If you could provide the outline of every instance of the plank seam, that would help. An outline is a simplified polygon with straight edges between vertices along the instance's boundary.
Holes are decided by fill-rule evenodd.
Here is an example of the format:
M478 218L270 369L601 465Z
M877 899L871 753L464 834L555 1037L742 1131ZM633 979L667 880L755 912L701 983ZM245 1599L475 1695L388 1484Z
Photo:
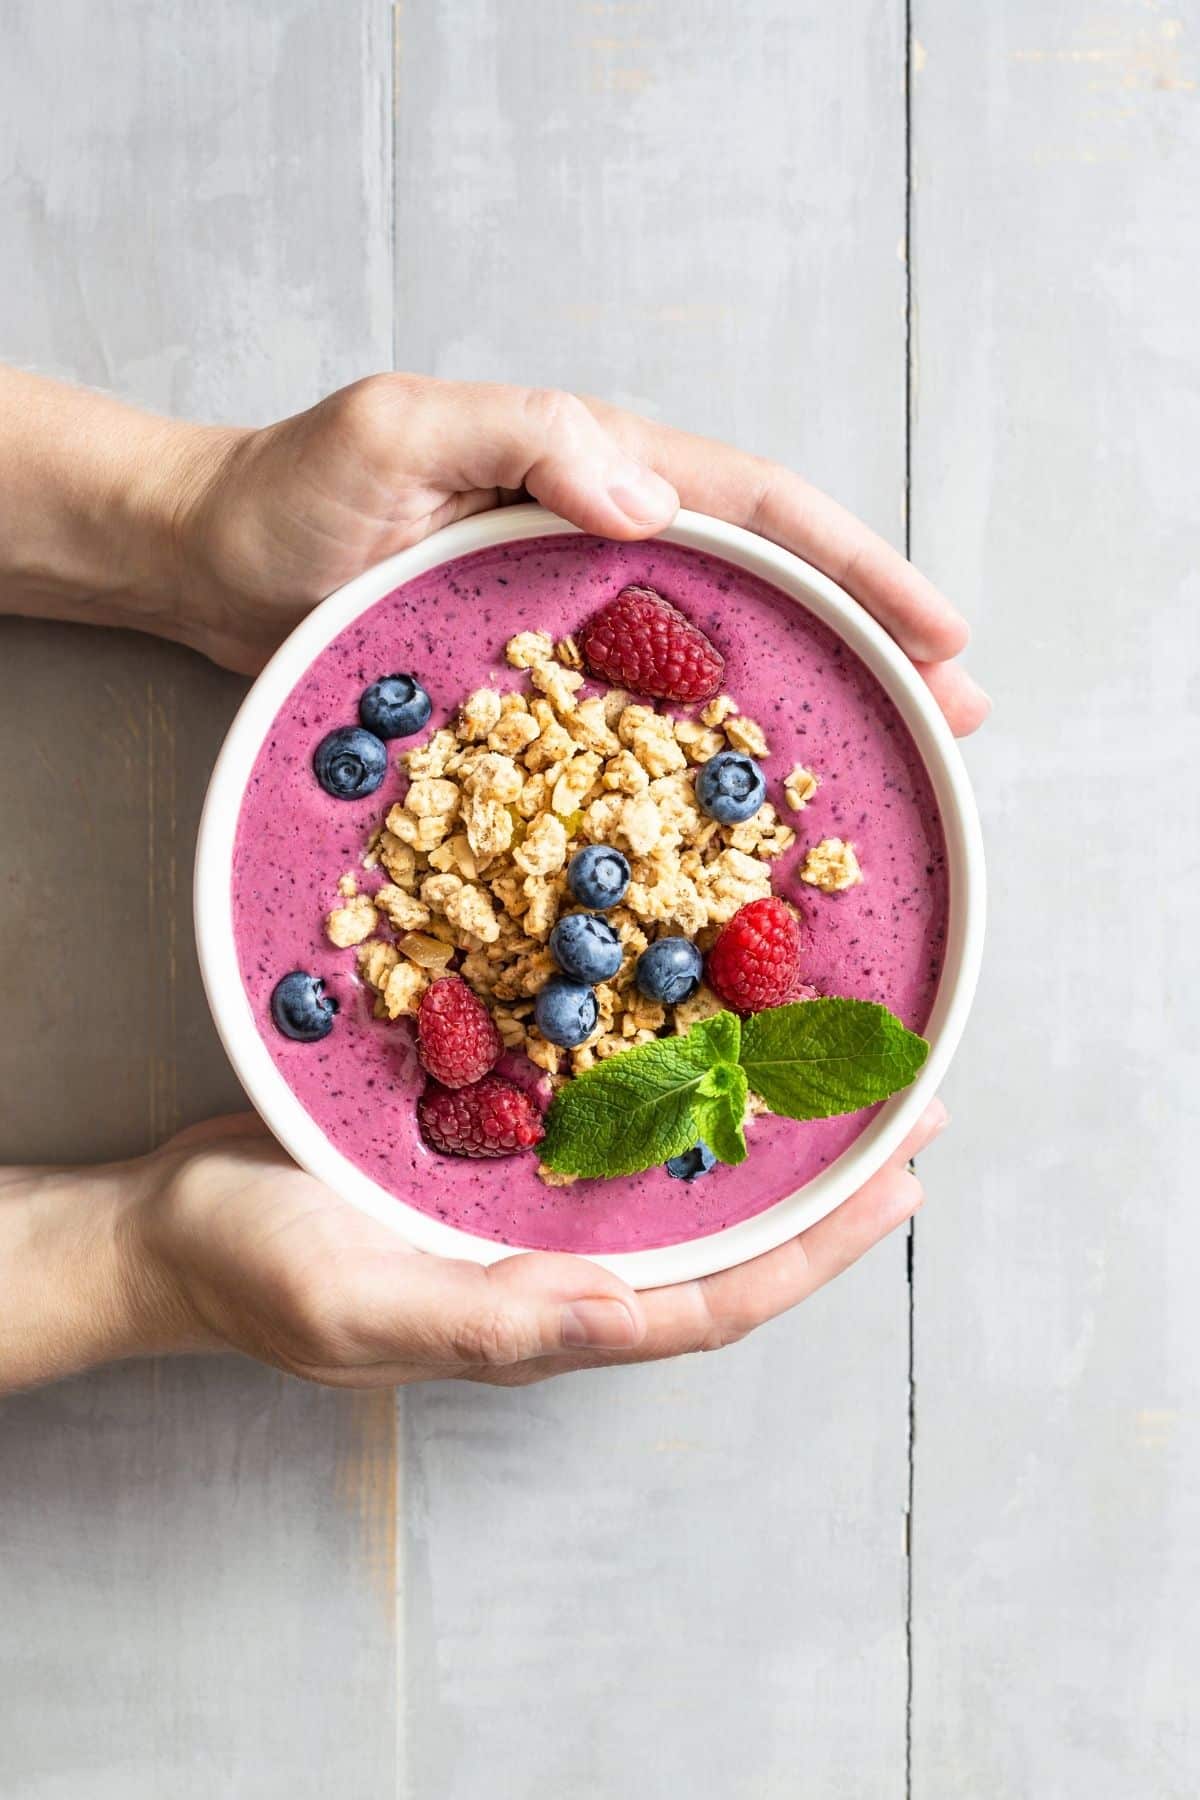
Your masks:
M904 495L904 551L911 558L912 551L913 427L914 400L913 355L914 335L913 294L913 0L904 0L904 200L905 362ZM907 1480L905 1534L905 1753L904 1786L905 1800L913 1800L913 1713L914 1689L913 1626L913 1591L916 1400L915 1373L915 1273L916 1219L909 1221L906 1252L907 1300Z
M392 319L391 324L391 364L394 371L399 365L399 321L400 309L397 303L397 286L399 278L398 249L398 166L397 143L399 130L398 111L400 88L399 67L402 45L401 17L403 0L393 0L389 7L389 70L388 119L390 152L389 175L389 253L391 276Z
M392 1792L395 1800L403 1800L411 1793L407 1728L407 1623L405 1463L406 1429L405 1388L395 1389L392 1399L392 1489L393 1527L392 1535L394 1720ZM391 0L387 10L388 26L386 40L387 67L384 77L387 98L386 115L388 134L388 251L391 307L390 360L393 371L399 366L400 339L398 198L399 164L398 150L400 90L400 61L402 53L402 0Z

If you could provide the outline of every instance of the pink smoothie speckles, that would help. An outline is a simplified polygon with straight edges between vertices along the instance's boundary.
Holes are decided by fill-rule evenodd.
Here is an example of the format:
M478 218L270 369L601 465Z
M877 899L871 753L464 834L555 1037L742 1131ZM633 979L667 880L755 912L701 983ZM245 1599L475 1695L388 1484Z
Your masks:
M484 551L422 576L379 602L321 654L287 699L258 757L244 797L234 858L233 895L239 961L249 997L271 1055L306 1109L342 1154L403 1201L468 1232L520 1246L611 1253L671 1244L713 1232L761 1211L812 1178L849 1147L871 1112L806 1123L763 1117L749 1127L749 1160L686 1184L657 1169L635 1176L550 1189L538 1178L533 1155L476 1163L435 1155L419 1139L415 1105L423 1084L410 1021L378 1022L355 973L354 954L330 945L322 928L343 872L358 869L369 832L405 788L394 759L378 792L362 801L333 800L312 777L312 748L330 729L354 720L359 693L383 673L409 669L434 702L429 726L412 743L450 721L466 693L479 686L522 688L523 677L504 663L504 644L518 630L544 630L565 638L628 584L649 584L682 609L726 658L723 687L767 732L769 797L797 832L797 843L774 866L774 890L800 908L806 976L821 992L883 1002L914 1030L926 1026L941 971L947 915L945 848L930 783L904 725L878 683L830 631L775 589L719 559L661 543L623 545L568 535ZM323 978L340 1005L334 1030L318 1044L291 1043L273 1030L270 992L281 974L298 967ZM865 880L842 893L824 894L798 879L806 850L827 837L854 843ZM798 816L784 803L783 781L797 763L817 771L822 785Z

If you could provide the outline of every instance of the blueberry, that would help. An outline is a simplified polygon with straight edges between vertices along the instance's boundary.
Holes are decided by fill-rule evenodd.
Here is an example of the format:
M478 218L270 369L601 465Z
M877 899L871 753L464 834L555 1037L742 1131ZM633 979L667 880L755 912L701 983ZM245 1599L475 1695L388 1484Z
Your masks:
M284 976L276 985L271 995L270 1008L275 1027L286 1037L301 1042L313 1042L321 1040L330 1032L338 1006L337 1000L324 992L324 980L297 969Z
M701 952L689 940L679 937L656 939L639 957L636 972L636 985L645 998L675 1005L691 997L700 985L703 963Z
M701 1140L692 1148L666 1161L665 1168L671 1177L689 1182L706 1175L716 1166L717 1158L705 1142Z
M750 757L737 751L723 751L701 766L696 784L696 799L705 812L722 824L734 824L747 820L757 812L765 800L767 791L765 778L759 765Z
M626 857L618 850L606 845L592 844L581 848L571 859L568 870L568 882L575 897L584 906L602 910L617 906L624 897L630 878L630 866Z
M318 781L329 794L340 799L358 799L371 794L380 786L387 769L387 751L379 737L359 726L332 730L318 745L313 756L313 765Z
M382 677L365 690L359 702L359 717L362 725L381 739L386 740L413 735L428 723L432 709L430 697L421 685L412 675L400 673Z
M557 922L549 938L549 949L564 974L586 984L602 983L615 975L622 961L623 953L620 939L610 924L597 913L575 913L566 915Z
M568 1049L583 1043L595 1030L598 1018L598 1006L594 992L589 986L561 975L549 978L538 993L535 1003L534 1018L538 1029L548 1041Z

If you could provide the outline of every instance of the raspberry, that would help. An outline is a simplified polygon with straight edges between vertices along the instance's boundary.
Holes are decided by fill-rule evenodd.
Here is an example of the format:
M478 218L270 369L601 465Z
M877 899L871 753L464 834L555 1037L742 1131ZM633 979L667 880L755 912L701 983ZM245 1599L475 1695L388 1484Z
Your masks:
M587 622L578 641L590 672L641 695L684 703L705 701L718 694L725 668L723 657L695 625L650 587L630 586Z
M728 923L708 953L706 974L710 986L726 1005L740 1013L755 1012L799 997L802 941L799 922L793 910L777 897L769 896L744 904Z
M460 976L451 975L435 981L422 996L418 1016L418 1054L425 1071L445 1088L457 1089L478 1081L493 1068L503 1052L502 1040L485 1004Z
M540 1112L529 1096L513 1083L498 1075L489 1075L472 1085L452 1090L430 1083L416 1104L422 1136L433 1149L444 1154L476 1158L496 1158L518 1153L538 1143L545 1134Z

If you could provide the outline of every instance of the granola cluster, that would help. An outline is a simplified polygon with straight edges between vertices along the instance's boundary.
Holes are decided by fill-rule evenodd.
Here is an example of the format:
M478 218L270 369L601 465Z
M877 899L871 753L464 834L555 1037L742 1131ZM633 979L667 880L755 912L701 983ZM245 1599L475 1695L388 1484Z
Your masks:
M770 754L765 733L724 694L693 715L673 717L616 690L582 698L581 659L575 641L526 630L508 641L505 660L528 676L528 692L479 689L466 698L454 722L402 756L410 787L370 840L363 867L383 870L388 882L372 895L360 894L353 876L342 878L340 903L327 917L328 936L339 947L357 946L359 974L374 994L377 1017L415 1014L425 987L461 952L460 973L489 1003L506 1046L522 1050L553 1078L576 1073L669 1027L681 1032L720 1005L706 988L675 1009L644 998L634 985L637 956L659 935L684 935L706 948L742 905L771 893L772 863L794 843L795 834L768 801L746 822L723 826L700 811L694 792L698 767L729 747L762 759ZM587 842L615 845L629 856L632 878L623 904L606 914L625 948L621 967L611 981L596 987L600 1021L592 1040L569 1052L547 1042L532 1023L534 997L555 968L546 943L560 913L576 909L565 874L572 852Z
M860 883L863 879L861 870L853 845L839 838L827 838L808 850L800 871L800 879L830 894L842 891Z

